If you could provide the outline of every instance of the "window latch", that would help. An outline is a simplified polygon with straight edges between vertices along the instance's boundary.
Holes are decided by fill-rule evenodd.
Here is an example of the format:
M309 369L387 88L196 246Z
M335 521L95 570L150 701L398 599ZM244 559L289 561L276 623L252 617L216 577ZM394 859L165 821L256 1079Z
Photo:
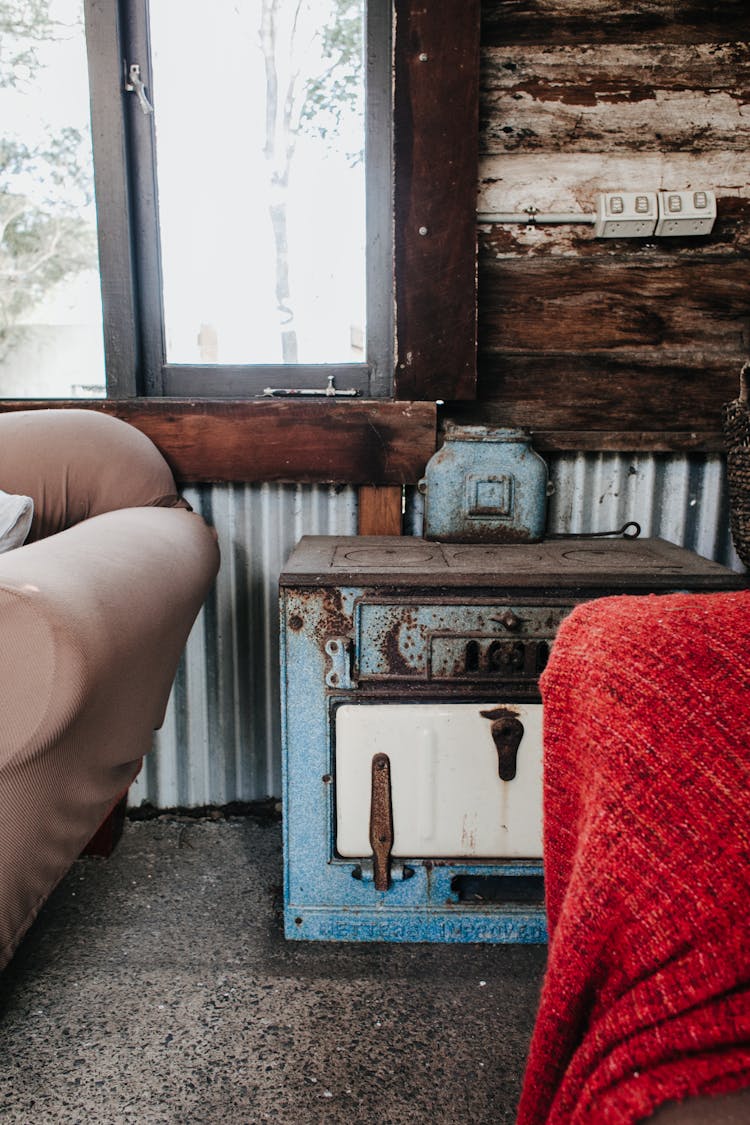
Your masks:
M152 114L154 109L146 94L146 87L141 77L141 69L139 63L133 63L128 66L125 88L126 92L134 92L138 99L141 108L144 114Z
M263 396L272 397L311 396L330 397L355 397L359 395L359 391L355 388L344 389L340 390L335 388L334 383L335 375L327 375L327 384L325 388L281 388L266 387L263 392Z

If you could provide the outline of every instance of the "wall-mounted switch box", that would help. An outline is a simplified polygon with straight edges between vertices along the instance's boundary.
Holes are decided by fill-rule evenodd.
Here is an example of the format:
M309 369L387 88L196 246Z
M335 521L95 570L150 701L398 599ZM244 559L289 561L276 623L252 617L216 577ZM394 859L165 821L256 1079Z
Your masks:
M658 200L659 216L655 231L656 236L687 236L704 235L710 233L715 221L717 212L715 193L709 190L699 189L684 191L660 191Z
M654 233L658 217L657 196L655 192L608 192L599 194L597 198L597 209L594 230L596 237L609 238L648 237Z

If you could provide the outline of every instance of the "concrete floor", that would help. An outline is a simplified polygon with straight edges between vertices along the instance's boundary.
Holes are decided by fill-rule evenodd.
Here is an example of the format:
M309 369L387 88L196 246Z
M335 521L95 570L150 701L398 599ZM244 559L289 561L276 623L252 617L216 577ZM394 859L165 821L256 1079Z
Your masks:
M121 1125L183 1125L279 1122L289 1125L400 1125L404 1123L499 1125L513 1122L546 953L541 947L286 943L280 928L281 852L279 825L247 817L220 821L167 819L129 823L118 849L109 860L81 859L57 890L0 981L0 1119L9 1125Z

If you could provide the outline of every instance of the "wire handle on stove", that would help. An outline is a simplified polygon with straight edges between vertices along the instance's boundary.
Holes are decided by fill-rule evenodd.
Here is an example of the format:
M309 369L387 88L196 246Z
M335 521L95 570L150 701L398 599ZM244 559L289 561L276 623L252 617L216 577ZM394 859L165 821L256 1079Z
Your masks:
M609 537L616 536L628 539L634 539L639 537L641 533L641 525L635 521L629 521L620 528L613 530L591 532L573 533L553 533L544 537L548 539L569 539L603 537Z

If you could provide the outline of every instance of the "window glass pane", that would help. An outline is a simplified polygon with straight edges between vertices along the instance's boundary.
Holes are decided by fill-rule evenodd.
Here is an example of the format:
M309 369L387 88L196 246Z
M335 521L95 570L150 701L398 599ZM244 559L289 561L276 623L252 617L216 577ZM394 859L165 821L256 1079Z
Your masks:
M87 72L82 0L0 0L0 333L0 394L4 397L87 397L104 395L102 320L97 255Z
M181 0L151 0L152 88L155 112L163 287L168 363L275 363L364 362L365 310L364 92L363 40L364 0L221 0L187 5Z

